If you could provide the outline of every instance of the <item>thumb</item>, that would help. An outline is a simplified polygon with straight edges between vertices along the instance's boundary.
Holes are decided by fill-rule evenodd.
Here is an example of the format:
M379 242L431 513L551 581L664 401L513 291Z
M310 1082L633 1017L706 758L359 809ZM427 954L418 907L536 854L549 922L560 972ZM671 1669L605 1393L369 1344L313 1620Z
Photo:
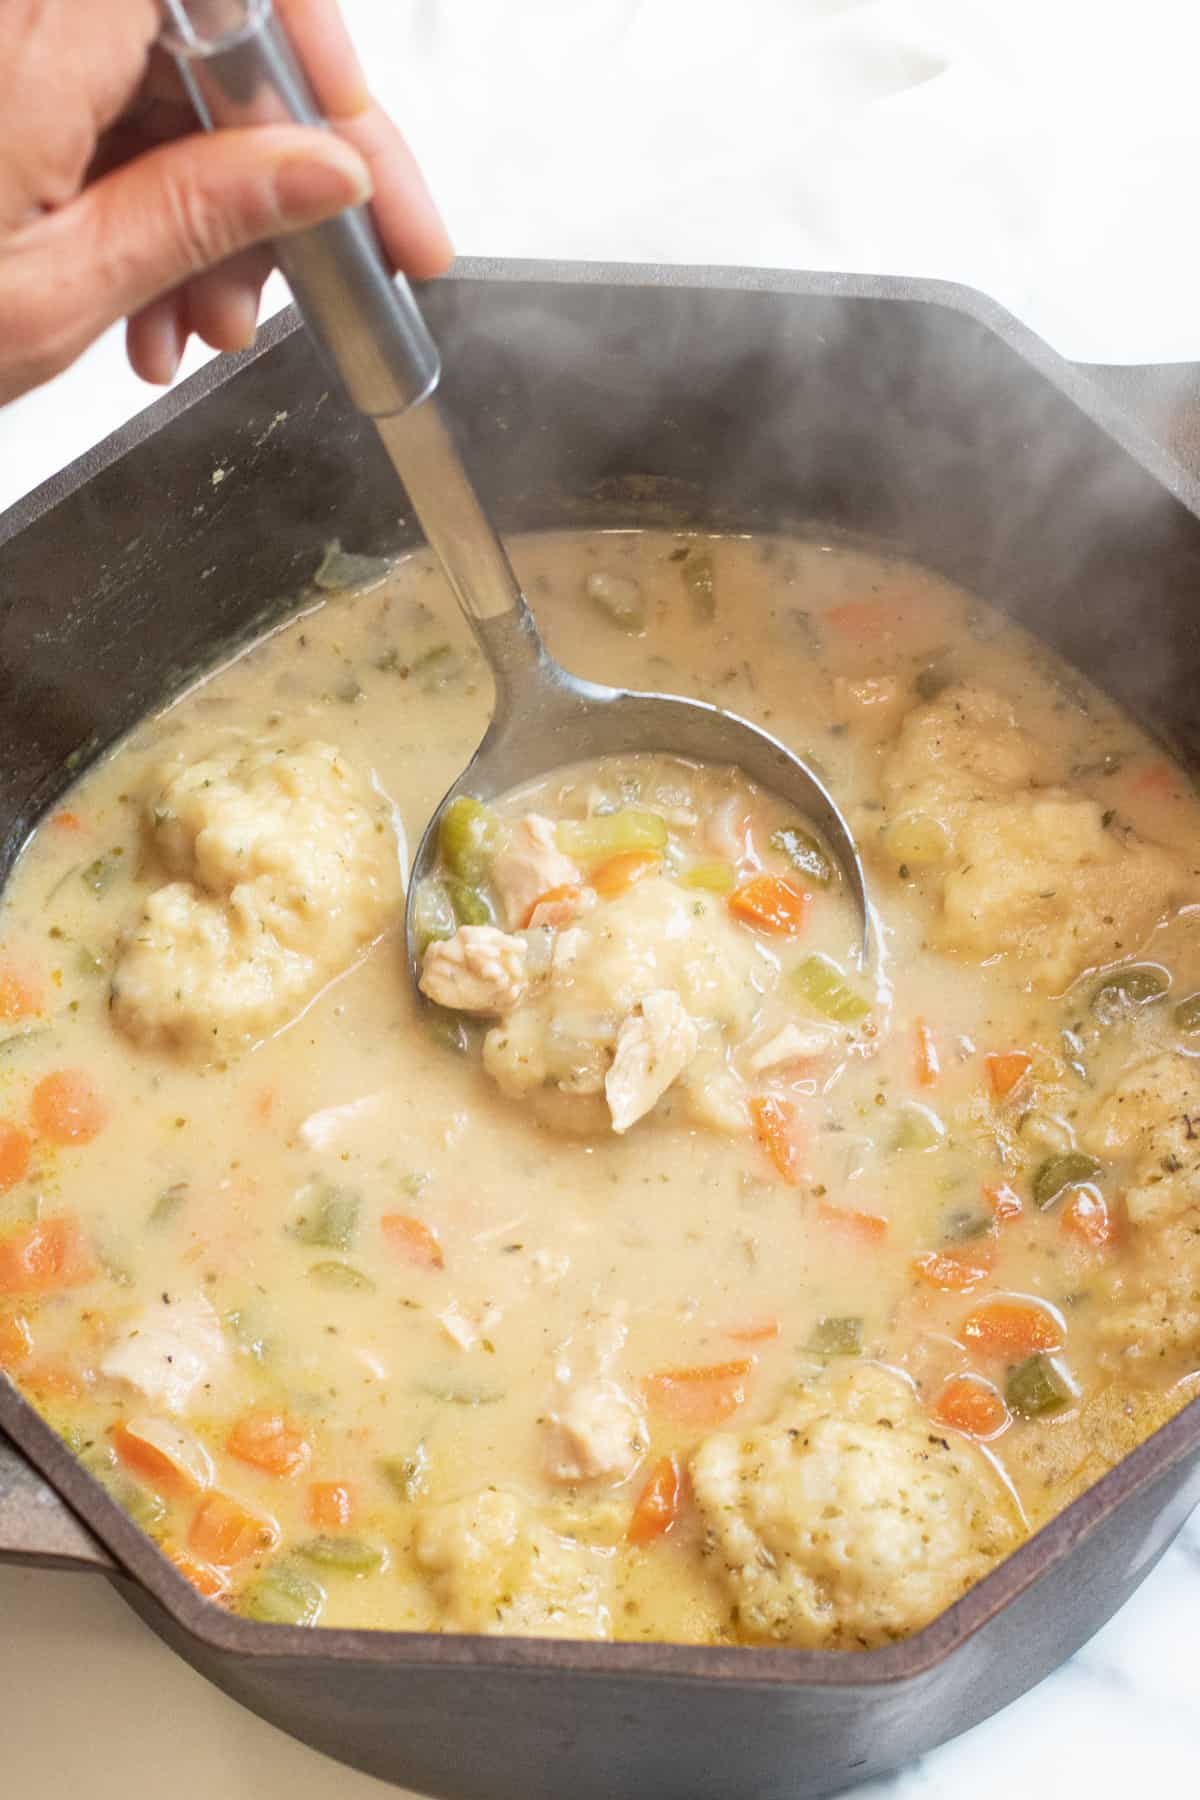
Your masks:
M30 224L0 264L0 326L5 336L19 330L42 380L65 366L103 330L206 269L253 245L315 224L371 197L372 181L366 162L350 145L330 131L282 125L192 135L142 155L89 187L67 206Z

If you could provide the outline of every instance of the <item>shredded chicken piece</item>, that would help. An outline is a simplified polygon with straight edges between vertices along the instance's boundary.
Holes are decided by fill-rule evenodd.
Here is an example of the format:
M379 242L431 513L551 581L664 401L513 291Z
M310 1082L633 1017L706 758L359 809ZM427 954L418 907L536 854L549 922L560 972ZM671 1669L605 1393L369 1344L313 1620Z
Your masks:
M500 900L506 924L511 931L524 926L536 902L552 889L580 883L580 873L576 865L556 848L554 823L542 815L528 814L514 827L507 842L494 858L491 874L492 882Z
M677 994L668 989L649 992L621 1023L614 1058L605 1080L605 1091L615 1132L623 1133L649 1112L695 1056L699 1041L696 1025L685 1010Z
M481 1014L504 1014L514 1007L526 988L528 947L525 939L504 933L494 926L461 926L450 939L429 944L425 954L420 981L420 990L437 1004L460 1011Z
M816 1057L828 1052L835 1041L835 1033L820 1026L804 1027L789 1021L751 1056L749 1066L756 1073L802 1059Z
M207 1382L229 1358L219 1318L208 1300L201 1294L175 1300L165 1296L144 1308L123 1330L99 1366L102 1374L135 1387L151 1402L174 1414L183 1411L198 1386Z
M644 1420L636 1405L615 1381L600 1378L568 1389L558 1410L550 1412L546 1417L545 1470L550 1480L570 1483L603 1479L623 1480L634 1470L646 1449L648 1439Z

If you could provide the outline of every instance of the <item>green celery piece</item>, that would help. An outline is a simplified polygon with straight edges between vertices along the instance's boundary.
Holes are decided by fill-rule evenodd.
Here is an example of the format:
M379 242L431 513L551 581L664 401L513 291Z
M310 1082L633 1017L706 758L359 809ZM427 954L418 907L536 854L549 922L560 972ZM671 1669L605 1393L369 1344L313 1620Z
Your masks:
M497 1403L504 1397L503 1390L462 1378L451 1377L444 1380L431 1379L418 1384L418 1391L427 1396L451 1404L472 1407Z
M296 1545L296 1554L322 1568L357 1575L368 1575L380 1569L384 1561L384 1552L378 1547L356 1538L320 1535Z
M326 1597L324 1588L316 1581L286 1561L268 1570L244 1590L238 1603L238 1610L247 1618L264 1623L307 1626L317 1622L323 1609Z
M936 1117L930 1110L915 1101L902 1104L890 1148L897 1151L914 1151L925 1152L933 1149L944 1141L944 1131Z
M815 1011L837 1023L852 1024L862 1019L870 1010L870 1004L852 990L834 961L822 955L814 954L806 957L791 971L790 980L799 994Z
M1068 1385L1051 1360L1042 1354L1034 1354L1011 1370L1006 1380L1006 1401L1011 1411L1021 1417L1029 1419L1051 1415L1071 1404L1073 1396Z
M623 808L608 814L595 816L583 821L563 820L556 829L556 841L559 849L566 855L585 862L594 862L627 852L640 851L663 851L667 846L668 832L665 820L658 814L634 808Z
M725 896L733 890L736 880L734 868L730 863L721 860L694 864L679 877L682 886L691 889L697 889Z
M456 877L451 876L443 878L457 924L475 926L495 923L495 912L490 900L482 889L471 885Z
M822 1317L816 1324L806 1347L813 1354L823 1356L856 1356L861 1354L863 1338L863 1321L860 1316Z
M387 577L391 567L390 559L344 551L336 538L327 546L321 563L313 577L313 584L320 590L330 592L343 592L377 586Z
M1050 1157L1040 1164L1033 1177L1033 1196L1038 1208L1045 1210L1070 1189L1092 1181L1100 1174L1102 1165L1096 1158L1079 1151L1071 1151Z
M377 1464L379 1471L398 1498L408 1503L414 1502L424 1490L428 1482L429 1454L422 1441L408 1457L382 1458Z
M1090 1005L1103 1023L1111 1023L1125 1015L1134 1008L1162 998L1168 993L1171 978L1165 970L1151 964L1127 966L1110 971L1097 985L1093 991Z
M187 1182L179 1182L171 1185L158 1197L149 1215L149 1224L156 1226L165 1225L175 1218L187 1198L189 1187Z
M81 881L97 897L104 896L120 872L120 860L115 852L97 858L81 871Z
M77 948L75 962L77 971L80 975L90 977L102 975L105 969L104 960L96 953L87 947L82 945Z
M293 1236L308 1246L344 1251L352 1248L357 1232L360 1207L359 1197L355 1192L321 1181L308 1183L300 1196L302 1211L289 1228Z
M770 838L771 847L787 857L795 870L821 886L829 885L834 875L834 866L830 858L812 833L800 826L787 826L775 831Z
M455 797L445 809L439 821L438 844L440 860L448 871L468 886L477 887L487 879L493 861L504 840L505 832L501 820L492 808L470 795L463 794Z
M412 911L412 929L417 955L421 958L431 942L447 940L454 935L458 922L450 892L446 883L435 877L422 882L410 894L408 904Z
M712 552L707 548L690 548L681 561L681 573L695 619L704 623L712 622L716 613L716 600L714 570Z
M328 1260L311 1265L308 1271L308 1277L322 1287L334 1291L374 1292L376 1284L371 1278L351 1265L337 1260Z

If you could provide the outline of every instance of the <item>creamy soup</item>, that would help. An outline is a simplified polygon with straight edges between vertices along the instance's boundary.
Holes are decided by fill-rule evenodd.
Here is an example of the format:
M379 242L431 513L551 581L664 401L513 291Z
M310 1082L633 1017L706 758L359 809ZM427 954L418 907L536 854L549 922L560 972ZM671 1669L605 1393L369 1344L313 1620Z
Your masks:
M840 546L627 532L518 539L513 556L554 652L584 675L701 696L765 724L819 767L860 834L878 917L869 962L838 870L808 822L734 772L642 756L557 772L493 809L462 802L445 828L437 878L414 898L428 1005L410 992L402 931L407 850L484 730L490 680L435 571L423 556L311 606L137 731L74 787L26 848L0 914L0 1364L201 1593L255 1620L860 1649L918 1629L1191 1396L1200 1359L1200 811L1186 776L1110 701L997 614L929 574Z

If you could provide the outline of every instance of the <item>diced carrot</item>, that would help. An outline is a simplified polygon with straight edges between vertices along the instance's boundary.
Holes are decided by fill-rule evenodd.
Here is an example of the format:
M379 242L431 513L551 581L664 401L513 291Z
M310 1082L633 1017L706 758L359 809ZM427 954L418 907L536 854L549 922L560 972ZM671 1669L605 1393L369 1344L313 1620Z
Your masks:
M0 1313L0 1370L14 1369L29 1359L33 1352L34 1342L30 1325L24 1314L19 1311Z
M1132 788L1135 793L1146 798L1170 799L1179 797L1184 789L1180 774L1172 763L1160 760L1143 767L1133 778Z
M436 1232L421 1220L409 1215L395 1213L382 1216L381 1225L385 1236L391 1246L401 1252L411 1264L431 1269L443 1269L445 1261L444 1252Z
M39 1396L68 1400L81 1399L87 1390L87 1382L82 1371L62 1355L50 1355L24 1367L21 1374L22 1385Z
M85 1283L94 1276L94 1266L81 1238L78 1222L72 1215L53 1215L0 1237L0 1293L49 1292Z
M356 1506L356 1497L353 1489L347 1484L338 1482L321 1482L310 1485L308 1497L308 1519L318 1530L330 1530L349 1527L353 1522Z
M766 874L754 877L734 890L727 900L728 907L735 918L771 935L794 937L802 931L807 911L808 895L785 878Z
M1010 1422L1010 1415L1004 1401L993 1386L973 1374L957 1374L947 1380L931 1412L931 1418L936 1423L977 1439L986 1440L998 1436Z
M25 1131L6 1120L0 1119L0 1192L6 1191L24 1179L29 1167L32 1145L30 1137Z
M1062 1330L1051 1311L1036 1302L996 1299L981 1305L965 1319L959 1334L963 1341L979 1348L989 1354L1016 1361L1037 1353L1049 1353L1061 1349L1064 1340Z
M886 637L897 630L903 619L903 609L896 603L877 599L848 602L829 609L824 616L828 624L844 636L861 643L873 642Z
M647 1378L642 1384L647 1403L662 1415L679 1423L701 1425L720 1423L744 1403L746 1396L746 1380L755 1365L751 1357L703 1367L692 1367L663 1372Z
M635 1505L626 1533L626 1541L638 1546L667 1535L677 1522L682 1509L684 1490L683 1479L676 1457L666 1456L657 1461Z
M913 1265L914 1272L923 1282L944 1292L970 1293L989 1277L994 1261L994 1250L991 1245L983 1244L968 1249L935 1251L924 1253L916 1258Z
M1008 1183L1001 1182L997 1184L983 1187L983 1198L992 1210L997 1221L1001 1223L1009 1222L1021 1215L1024 1209L1021 1197Z
M1104 1249L1114 1243L1117 1235L1116 1223L1111 1214L1102 1195L1092 1187L1084 1187L1075 1190L1061 1211L1060 1217L1062 1230L1094 1249Z
M258 1122L265 1125L270 1123L276 1105L277 1097L275 1090L270 1088L262 1088L256 1096L253 1105L254 1115Z
M89 1077L79 1070L64 1070L47 1075L34 1088L32 1100L32 1116L35 1127L42 1136L57 1144L86 1144L96 1137L106 1122L107 1110Z
M79 814L71 810L62 810L55 813L52 817L50 823L57 828L64 831L73 833L79 831L82 827L82 822Z
M917 1020L915 1027L915 1060L916 1078L919 1085L929 1087L936 1085L941 1073L941 1062L935 1036L924 1020Z
M754 1123L754 1134L784 1180L795 1186L802 1176L800 1123L797 1110L790 1100L780 1100L773 1094L762 1094L750 1101L750 1116Z
M523 929L535 925L560 926L567 923L574 917L582 890L579 884L569 883L552 887L539 896L530 908L523 922Z
M1032 1066L1032 1057L1020 1051L987 1055L984 1060L988 1079L993 1096L999 1099L1006 1098L1023 1079Z
M275 1477L292 1478L303 1472L311 1461L311 1448L301 1432L285 1415L268 1410L250 1412L235 1423L225 1446L232 1456Z
M212 1491L202 1500L192 1520L188 1535L188 1546L197 1556L221 1569L233 1567L255 1555L272 1548L279 1542L280 1532L273 1520L250 1511L233 1498L219 1491Z
M627 851L613 856L591 871L588 884L604 899L616 898L627 892L640 881L661 867L661 857L653 851Z
M772 1316L747 1321L743 1324L727 1328L724 1335L738 1342L747 1343L756 1343L770 1340L779 1336L781 1327L778 1318Z
M861 1243L878 1243L886 1237L888 1230L888 1219L878 1215L835 1206L821 1201L817 1209L819 1218L827 1224L840 1230L847 1236Z
M40 993L31 981L10 968L0 968L0 1021L8 1022L18 1020L37 1013L40 1009Z
M111 1429L110 1436L116 1456L129 1472L162 1495L174 1498L184 1498L205 1490L211 1485L213 1474L211 1459L202 1445L179 1427L165 1420L146 1419L119 1422Z
M205 1598L216 1598L226 1593L230 1585L228 1576L210 1563L200 1560L185 1549L177 1546L163 1544L162 1549L167 1559L180 1574Z

